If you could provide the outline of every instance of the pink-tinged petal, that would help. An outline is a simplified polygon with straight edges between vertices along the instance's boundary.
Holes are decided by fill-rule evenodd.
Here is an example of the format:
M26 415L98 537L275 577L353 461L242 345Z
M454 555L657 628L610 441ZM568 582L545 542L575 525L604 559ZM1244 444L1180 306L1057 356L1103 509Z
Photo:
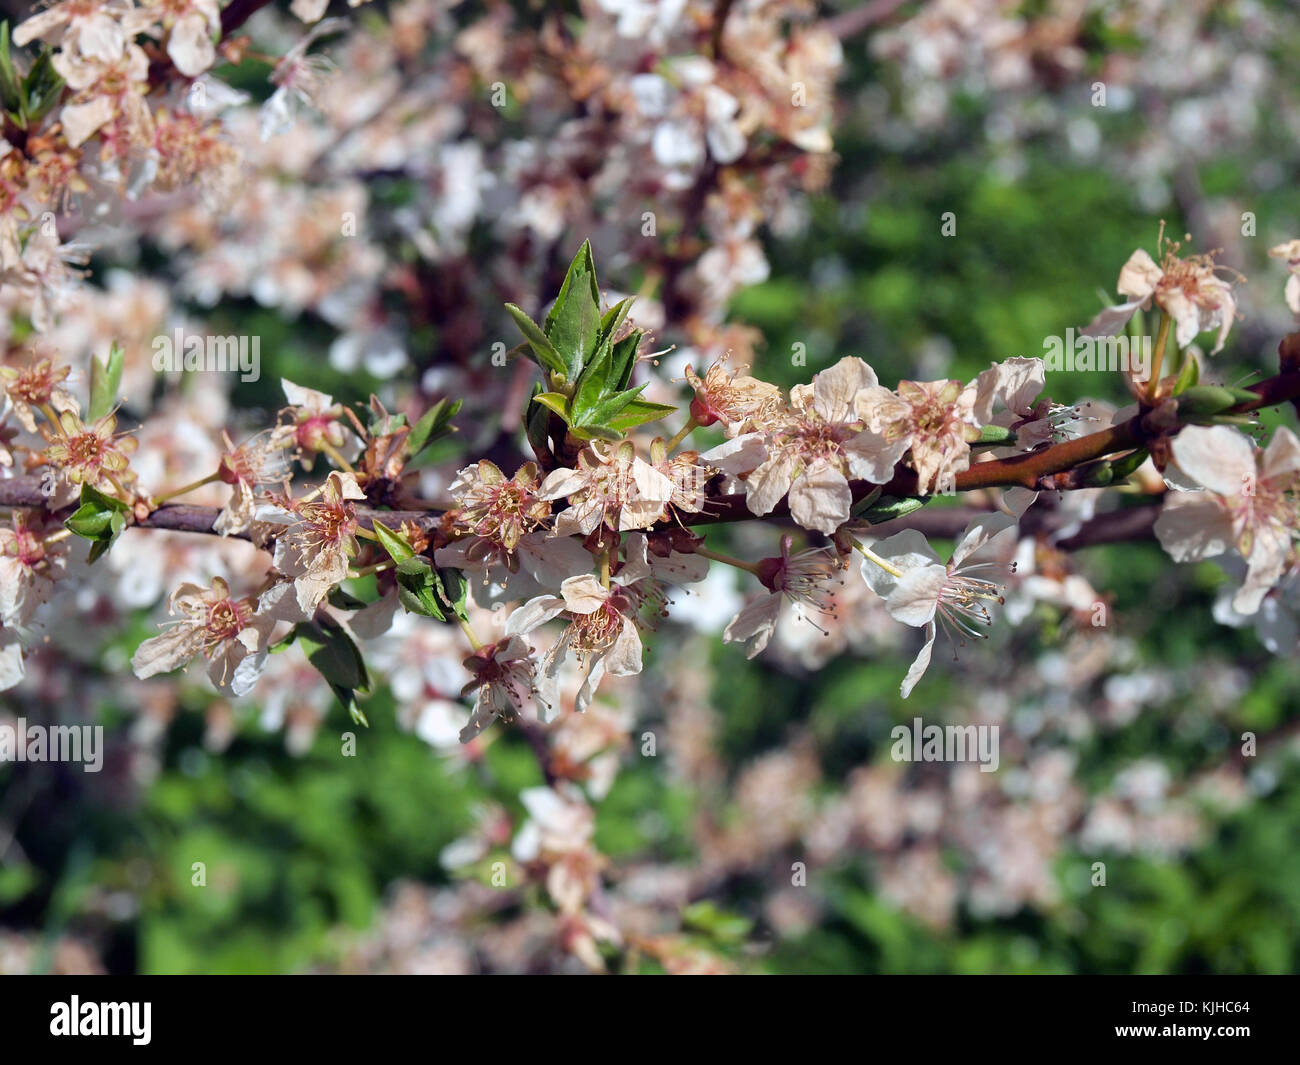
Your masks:
M1251 488L1256 473L1255 450L1253 443L1242 433L1228 426L1191 426L1182 430L1173 441L1172 448L1174 458L1181 470L1199 484L1223 496L1234 497Z
M751 513L762 516L770 512L790 490L797 465L797 457L787 451L771 457L751 473L746 482L746 504Z
M566 578L590 569L592 564L592 556L578 541L565 537L549 537L543 532L527 533L519 542L515 551L523 569L544 587L556 587Z
M1038 492L1019 487L1013 487L1003 491L1002 501L1005 508L1017 518L1021 518L1037 498Z
M162 673L170 672L183 666L202 650L204 636L201 628L191 625L179 624L160 635L143 641L132 657L131 662L135 675L142 680Z
M550 500L566 497L580 491L585 484L587 479L583 473L573 469L561 468L553 471L545 478L540 486L537 494L539 498Z
M506 622L505 631L507 635L517 635L527 633L558 616L565 608L565 600L556 596L544 595L530 600L512 611Z
M761 433L751 433L738 436L700 455L701 463L716 467L731 476L738 476L755 470L768 459L768 450Z
M1163 548L1177 562L1196 561L1222 554L1233 545L1235 538L1230 517L1214 495L1204 492L1181 492L1166 496L1162 511L1155 524L1154 531Z
M908 570L897 581L886 599L886 607L891 617L903 623L916 627L927 625L934 619L940 595L948 579L948 572L945 566L937 564Z
M601 655L595 658L575 697L575 710L579 713L585 713L594 700L598 688L606 671L605 656Z
M1102 309L1085 327L1078 331L1080 336L1099 337L1109 337L1116 336L1122 332L1134 314L1142 306L1143 300L1136 300Z
M191 13L181 17L172 28L168 41L168 54L178 70L187 77L195 78L210 68L215 60L215 50L206 19L202 15Z
M651 502L666 503L672 499L673 491L673 482L664 474L640 458L634 460L631 466L632 480L641 499Z
M98 96L82 104L69 104L63 108L60 117L66 139L71 147L78 147L114 117L115 109L112 100L103 96Z
M845 476L827 462L819 460L811 465L795 481L789 492L790 512L795 521L805 528L832 534L849 519L852 502L852 494Z
M876 432L882 431L884 425L906 415L910 408L891 390L878 385L861 390L855 398L854 406L858 418L866 423L868 428Z
M1121 270L1117 285L1118 294L1140 302L1144 301L1152 295L1164 275L1161 269L1144 249L1139 249L1134 252Z
M1009 515L997 513L976 520L971 523L954 549L951 560L953 567L959 566L972 554L985 548L1005 544L1012 540L1017 523L1016 519Z
M926 640L912 664L900 686L900 692L903 698L907 698L926 671L931 661L933 647L938 627L932 622L927 628Z
M281 379L281 385L289 405L303 408L310 411L320 412L332 406L332 397L327 394L298 385L286 379Z
M852 476L876 484L887 484L893 477L896 464L900 461L910 442L905 436L891 442L877 432L866 430L843 442L842 448L847 460Z
M849 422L857 419L856 398L859 391L877 386L878 380L874 370L860 358L846 357L831 367L818 373L813 382L814 394L813 407L824 420L831 423Z
M602 660L607 671L614 676L627 676L640 674L642 670L642 644L639 632L634 622L624 617L620 631L612 646Z
M16 641L5 643L0 643L0 691L7 690L17 685L22 679L24 675L24 668L21 645Z
M1300 470L1300 441L1291 430L1285 427L1278 427L1264 453L1261 474L1265 480L1283 479Z
M593 575L585 574L568 578L562 583L560 591L568 611L578 614L590 614L604 606L611 592L602 586L601 582Z
M753 659L766 648L775 629L781 604L781 595L773 593L753 598L728 624L723 634L724 642L749 643L746 657Z

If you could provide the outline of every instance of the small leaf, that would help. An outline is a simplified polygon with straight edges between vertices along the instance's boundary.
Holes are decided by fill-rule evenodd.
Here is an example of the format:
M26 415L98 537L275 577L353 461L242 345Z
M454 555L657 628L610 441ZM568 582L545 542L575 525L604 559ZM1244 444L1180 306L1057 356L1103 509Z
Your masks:
M106 495L89 485L82 485L79 508L65 522L65 527L75 534L93 542L88 561L93 562L103 555L126 526L128 506L120 500Z
M584 427L601 426L606 426L609 421L628 407L647 385L643 384L625 391L616 393L603 399L593 407L586 411L581 423Z
M567 424L570 419L568 398L559 393L543 392L534 397L534 402L548 409L562 418Z
M399 534L385 526L377 519L373 521L373 530L380 544L394 561L400 563L415 557L415 552L412 546Z
M626 432L635 426L658 420L676 411L676 406L654 403L639 399L633 399L616 415L605 422L606 427L622 432Z
M564 361L564 370L569 380L576 380L588 360L595 352L600 341L602 320L599 294L590 242L585 240L570 265L558 296L546 320L545 334Z
M445 397L428 410L414 425L407 439L408 454L413 459L429 444L454 431L454 427L450 426L450 419L458 413L462 406L463 400L448 401Z
M881 524L912 513L926 505L927 497L902 497L882 496L875 503L856 515L871 524Z
M550 454L549 430L550 410L545 406L534 401L541 391L540 386L535 386L532 398L527 409L525 421L527 439L534 452L539 458Z
M17 112L15 124L21 128L25 126L23 119L25 104L20 81L12 62L10 46L8 21L0 23L0 101L7 112Z
M453 568L444 568L437 571L440 584L440 590L443 601L461 620L468 621L467 601L469 585L461 571Z
M322 619L299 622L295 627L296 639L308 660L331 685L350 690L369 691L370 679L360 652L346 631L334 621Z
M1197 385L1199 380L1199 362L1194 353L1189 351L1185 354L1185 359L1174 386L1173 394L1178 395Z
M640 345L643 334L640 330L635 330L627 336L613 345L612 360L613 373L611 377L617 390L622 390L627 387L636 361L635 357Z
M570 406L572 421L578 424L586 424L589 419L585 416L592 410L608 395L616 391L612 381L608 380L610 374L612 349L608 343L602 342L593 357L577 380Z
M47 47L42 52L23 81L23 93L25 97L25 113L28 127L35 127L55 105L59 101L65 83L52 64L52 50Z
M92 357L91 364L89 405L87 412L87 421L94 422L110 412L113 408L122 376L124 360L124 350L115 342L111 345L106 362L102 362Z
M567 363L556 348L537 324L517 306L508 303L504 306L514 319L536 357L539 364L546 370L571 377Z
M420 555L399 563L395 574L398 586L399 600L407 611L418 615L432 617L440 621L448 620L439 596L439 584L438 579L430 563Z

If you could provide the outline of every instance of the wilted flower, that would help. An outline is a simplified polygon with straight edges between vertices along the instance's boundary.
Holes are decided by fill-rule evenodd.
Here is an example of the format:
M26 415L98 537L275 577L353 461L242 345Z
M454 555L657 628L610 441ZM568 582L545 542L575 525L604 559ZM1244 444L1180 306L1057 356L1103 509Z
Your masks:
M68 366L57 366L46 358L35 359L28 367L21 369L0 365L0 380L11 403L14 414L27 431L35 433L37 426L34 412L46 408L53 412L79 413L80 408L76 399L62 385L71 372Z
M769 514L788 492L791 516L802 526L830 534L849 519L852 500L849 478L858 478L881 484L888 482L905 446L888 444L877 434L866 430L854 407L858 392L878 385L874 371L861 359L848 357L816 375L811 386L798 386L791 392L792 408L770 431L742 435L702 455L702 460L734 475L746 474L746 503L752 514Z
M284 447L276 445L267 434L262 434L235 447L228 434L222 431L226 450L221 459L218 468L218 479L232 487L231 498L218 515L213 525L214 530L224 536L240 533L248 529L253 520L255 511L255 489L264 486L284 483L290 476L289 457Z
M56 576L65 567L66 555L60 541L47 544L44 533L31 517L15 512L10 526L0 527L0 620L6 628L19 628L27 623L36 607L47 598Z
M349 561L358 551L356 513L352 501L366 497L352 475L335 471L328 477L315 498L293 502L289 513L258 513L259 519L288 525L277 537L273 561L279 571L293 580L298 605L304 615L309 617L334 587L346 578Z
M133 656L132 665L137 677L144 679L182 667L201 653L209 661L208 674L213 684L223 693L239 696L251 690L265 663L269 635L274 623L265 612L259 613L257 601L251 597L233 598L226 580L215 578L209 588L190 583L182 584L170 598L171 613L182 615L163 634L144 641Z
M760 560L757 564L757 578L770 590L770 594L752 599L728 625L723 635L724 642L749 642L747 657L754 658L766 648L776 627L782 603L787 601L792 604L798 616L815 626L817 622L808 617L804 610L806 605L823 614L832 612L832 598L829 585L840 569L837 553L831 548L815 548L791 555L792 537L785 535L782 539L780 556Z
M763 422L777 413L781 405L781 392L776 386L745 374L736 373L721 359L709 366L702 380L689 365L685 370L687 381L696 393L689 407L691 416L701 427L720 422L730 437L762 426Z
M1300 527L1300 505L1294 493L1300 482L1300 441L1287 427L1278 428L1266 449L1259 451L1246 436L1228 426L1192 426L1181 430L1172 443L1173 458L1181 471L1204 487L1205 491L1173 491L1167 497L1154 530L1164 549L1177 561L1194 561L1218 555L1235 546L1247 563L1246 579L1231 603L1240 614L1255 613L1263 597L1283 574L1291 555L1293 538Z
M569 505L555 520L556 536L588 535L602 524L612 532L646 528L659 520L665 505L673 499L674 485L670 479L637 455L631 441L608 444L597 441L580 452L576 469L561 468L551 472L541 485L538 497L544 500L568 499Z
M1236 314L1236 303L1231 284L1217 274L1213 254L1195 255L1184 259L1178 256L1180 243L1163 243L1163 231L1157 251L1163 250L1161 263L1157 264L1144 249L1136 250L1121 270L1117 286L1120 295L1129 297L1129 301L1102 311L1082 333L1093 336L1113 336L1121 331L1138 308L1148 309L1153 302L1173 321L1176 343L1181 348L1188 347L1200 332L1218 328L1213 354L1222 349Z
M132 436L115 436L116 414L109 413L87 427L76 414L66 410L60 416L59 426L62 435L54 437L43 453L45 460L63 473L70 483L112 488L112 479L128 468L130 455L137 449L138 441Z
M901 381L896 394L880 386L862 389L855 398L858 415L880 436L874 445L881 462L894 462L910 449L911 463L917 474L918 490L924 494L952 485L955 474L970 468L970 444L980 438L982 426L991 418L992 395L976 381L964 387L959 381L942 380L930 382Z
M458 736L463 744L468 742L499 718L511 721L519 715L525 702L536 690L533 682L534 668L531 656L531 649L520 635L509 635L501 640L479 648L464 660L464 666L474 677L461 691L462 698L477 691L477 699L470 719Z

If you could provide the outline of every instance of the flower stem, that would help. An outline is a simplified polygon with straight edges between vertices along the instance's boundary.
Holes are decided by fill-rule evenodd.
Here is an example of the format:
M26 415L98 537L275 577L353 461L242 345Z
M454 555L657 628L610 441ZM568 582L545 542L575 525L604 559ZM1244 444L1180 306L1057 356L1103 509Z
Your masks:
M721 553L712 551L702 546L697 546L694 552L705 558L743 570L755 576L760 575L757 563L747 562Z
M355 475L355 469L341 453L336 447L327 441L322 439L320 449L338 465L342 469L346 472Z
M1167 342L1171 320L1168 314L1162 313L1154 350L1150 377L1148 384L1148 398L1154 402L1157 396L1164 353Z
M219 479L219 474L214 472L208 476L189 484L153 498L154 505L159 505L174 498L187 494Z
M382 572L394 568L396 564L390 559L369 565L353 570L349 570L348 576L351 580Z
M461 627L470 642L472 650L476 652L480 650L483 645L474 632L468 621L464 619L458 619Z
M61 437L67 438L67 434L63 427L58 413L53 410L49 403L40 404L39 408L42 413L52 424Z
M611 575L611 564L610 549L606 548L601 554L600 558L601 580L602 586L607 589L610 587Z
M670 453L678 447L683 441L695 428L699 427L699 424L692 415L682 427L666 444L666 450Z
M896 578L903 578L903 572L858 541L854 540L853 545L863 556L877 565L885 571Z

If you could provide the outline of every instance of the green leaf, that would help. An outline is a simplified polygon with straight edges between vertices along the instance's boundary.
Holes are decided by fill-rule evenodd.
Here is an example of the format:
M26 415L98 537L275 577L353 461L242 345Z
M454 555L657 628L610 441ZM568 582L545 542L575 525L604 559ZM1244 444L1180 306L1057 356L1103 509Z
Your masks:
M17 112L15 124L24 127L25 100L22 91L20 80L12 63L8 21L0 23L0 101L9 113Z
M612 348L607 342L602 342L591 360L578 378L570 406L572 423L585 424L590 420L585 416L596 407L607 394L615 391L611 382L607 380L611 366Z
M463 621L468 621L467 601L469 585L461 571L453 568L445 568L437 570L443 602Z
M623 439L624 434L616 430L602 426L570 426L569 433L578 440L589 441L597 439L609 441L618 441Z
M380 544L394 561L400 563L415 557L415 552L413 548L401 535L385 526L376 519L373 523L373 530Z
M515 305L506 303L506 310L510 313L543 369L572 378L576 374L570 374L568 364L542 330L531 318Z
M1193 353L1188 352L1173 388L1173 394L1178 395L1197 385L1199 380L1199 362Z
M89 485L82 485L79 508L65 522L65 527L75 534L93 543L87 560L92 563L106 552L125 527L129 508L123 501L106 495Z
M23 91L25 99L26 126L36 127L58 102L64 87L64 81L52 65L52 50L47 47L36 60L23 83Z
M602 316L600 310L600 298L589 240L584 242L570 265L559 294L546 320L545 334L565 362L565 372L570 380L576 380L590 356L594 354L601 338Z
M881 524L912 513L926 505L929 497L904 497L882 496L874 503L860 513L854 512L856 516L865 520L870 524Z
M111 345L106 362L102 362L92 357L91 364L89 405L87 411L87 422L95 422L113 409L122 375L124 360L124 350L115 342Z
M458 413L462 406L463 400L448 401L445 397L428 410L414 425L407 439L408 454L413 459L428 445L455 430L450 424L450 419Z
M331 684L330 686L336 697L348 712L352 720L363 727L369 728L369 720L356 702L355 691L337 685Z
M331 685L347 689L369 691L370 679L360 651L345 630L333 620L309 620L297 623L294 630L296 639L308 660Z
M540 393L534 397L534 402L548 409L562 418L567 424L570 419L568 398L559 393L549 392Z
M416 556L399 563L395 573L400 601L407 611L422 616L432 617L440 621L448 621L447 616L439 596L439 584L437 576L429 562L421 556Z
M635 363L635 357L640 345L643 334L640 330L635 330L627 336L613 345L612 362L613 371L611 378L615 389L620 390L627 388Z
M638 425L658 420L676 411L676 406L654 403L639 399L633 399L616 415L605 422L605 426L620 432L625 432Z
M580 424L585 427L606 427L610 420L627 408L647 385L643 384L631 389L608 396L584 413Z
M540 386L535 386L527 411L525 422L527 439L535 454L541 457L549 454L550 447L549 436L549 428L550 410L546 406L536 402L536 398L541 392Z

